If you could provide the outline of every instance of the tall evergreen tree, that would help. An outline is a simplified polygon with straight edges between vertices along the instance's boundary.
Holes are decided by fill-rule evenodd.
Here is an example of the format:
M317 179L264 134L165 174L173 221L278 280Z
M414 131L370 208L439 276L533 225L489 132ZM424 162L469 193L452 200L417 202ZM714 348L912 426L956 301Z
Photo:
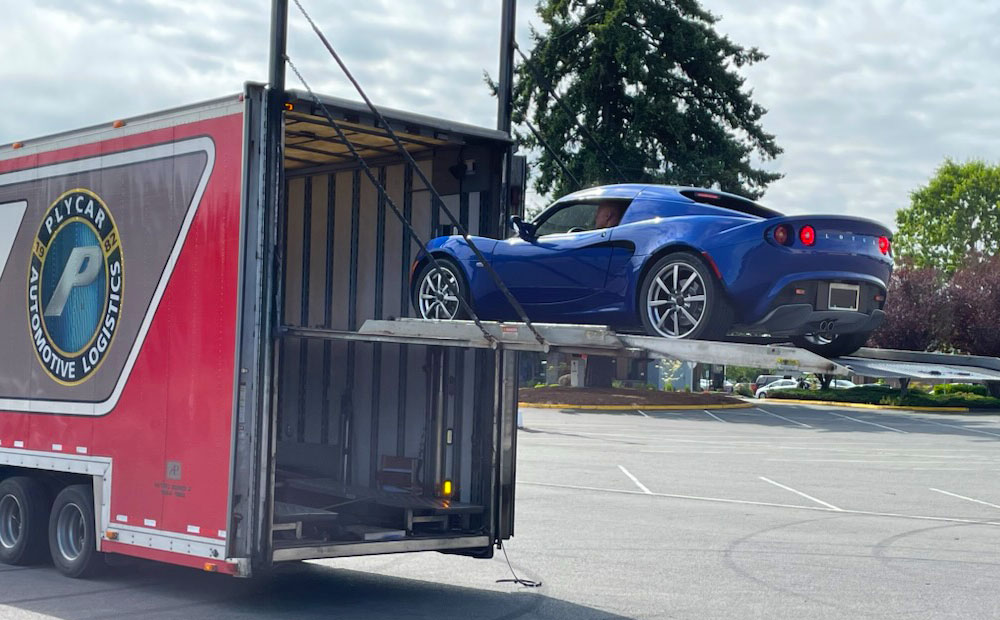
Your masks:
M753 166L754 160L772 159L782 151L760 124L766 110L754 102L737 69L767 58L756 48L743 48L714 30L718 18L702 8L697 0L539 0L538 13L547 28L544 34L532 31L534 47L529 61L518 66L515 87L515 122L523 128L522 143L535 149L542 144L527 128L525 121L531 123L572 173L567 176L551 153L541 148L536 189L543 194L553 191L557 196L579 188L570 175L584 187L609 182L650 182L707 186L759 198L768 184L782 176ZM553 89L566 105L562 107L551 94Z

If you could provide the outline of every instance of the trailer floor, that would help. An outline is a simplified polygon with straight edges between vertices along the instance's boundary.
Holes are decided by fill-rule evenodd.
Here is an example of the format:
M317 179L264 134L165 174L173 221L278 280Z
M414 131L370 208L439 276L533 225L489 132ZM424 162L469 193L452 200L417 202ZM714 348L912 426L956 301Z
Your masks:
M593 414L524 409L525 428L519 435L517 534L508 551L520 575L545 582L542 588L531 590L493 582L509 576L502 554L490 562L433 553L313 562L295 565L267 579L246 581L147 563L118 568L95 582L64 580L50 568L0 568L0 618L206 617L381 618L583 619L594 618L988 618L1000 615L1000 416L910 413L764 404L755 409Z

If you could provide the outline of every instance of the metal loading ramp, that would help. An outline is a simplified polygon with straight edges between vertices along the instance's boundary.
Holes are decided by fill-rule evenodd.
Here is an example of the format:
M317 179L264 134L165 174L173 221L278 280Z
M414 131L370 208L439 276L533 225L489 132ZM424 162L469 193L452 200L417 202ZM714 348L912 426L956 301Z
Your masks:
M525 323L481 322L482 326L493 340L487 339L480 328L473 321L406 319L392 320L367 320L358 332L303 328L285 328L285 334L294 337L488 349L497 348L512 351L554 351L566 353L672 359L700 363L754 366L807 373L846 375L852 370L841 363L792 346L670 339L618 333L604 326L532 323L544 342L540 342Z
M989 384L1000 382L1000 359L988 357L862 348L855 355L832 360L837 364L849 368L852 374L875 378L938 381L955 381L985 383Z
M697 363L763 367L777 370L834 375L854 375L886 379L975 382L1000 385L1000 358L949 354L863 348L852 356L830 359L793 346L780 344L753 344L696 340L674 340L656 337L619 333L605 326L532 323L534 328L545 342L540 342L526 324L517 322L481 322L482 327L495 341L488 340L475 322L459 320L430 320L403 318L391 320L367 320L357 332L320 329L285 327L284 334L295 337L489 349L496 348L512 351L529 351L671 359Z

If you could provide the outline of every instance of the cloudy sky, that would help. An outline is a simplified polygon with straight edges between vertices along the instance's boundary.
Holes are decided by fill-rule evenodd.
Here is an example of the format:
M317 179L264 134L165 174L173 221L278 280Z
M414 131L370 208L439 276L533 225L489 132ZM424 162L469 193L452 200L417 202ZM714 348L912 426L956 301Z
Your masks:
M1000 160L1000 3L990 0L705 0L702 5L723 18L717 28L740 44L760 46L771 58L745 72L756 99L770 111L763 121L786 152L767 166L786 176L771 186L762 202L786 212L836 212L867 216L892 224L895 210L907 204L909 192L925 181L944 158ZM268 0L0 0L0 86L0 144L238 92L245 80L265 81L269 8ZM495 104L480 80L483 69L496 74L499 33L499 0L367 0L303 0L374 99L385 105L488 126L495 124ZM293 8L289 53L318 91L350 97L352 92ZM519 39L527 41L527 24L535 22L534 0L519 0Z

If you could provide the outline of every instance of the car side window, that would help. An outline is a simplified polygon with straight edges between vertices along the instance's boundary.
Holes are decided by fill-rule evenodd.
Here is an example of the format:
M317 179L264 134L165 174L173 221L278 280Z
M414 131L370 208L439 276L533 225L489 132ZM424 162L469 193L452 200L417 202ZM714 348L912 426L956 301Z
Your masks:
M595 226L595 220L598 204L578 203L566 206L553 212L538 223L535 235L540 236L593 230Z

